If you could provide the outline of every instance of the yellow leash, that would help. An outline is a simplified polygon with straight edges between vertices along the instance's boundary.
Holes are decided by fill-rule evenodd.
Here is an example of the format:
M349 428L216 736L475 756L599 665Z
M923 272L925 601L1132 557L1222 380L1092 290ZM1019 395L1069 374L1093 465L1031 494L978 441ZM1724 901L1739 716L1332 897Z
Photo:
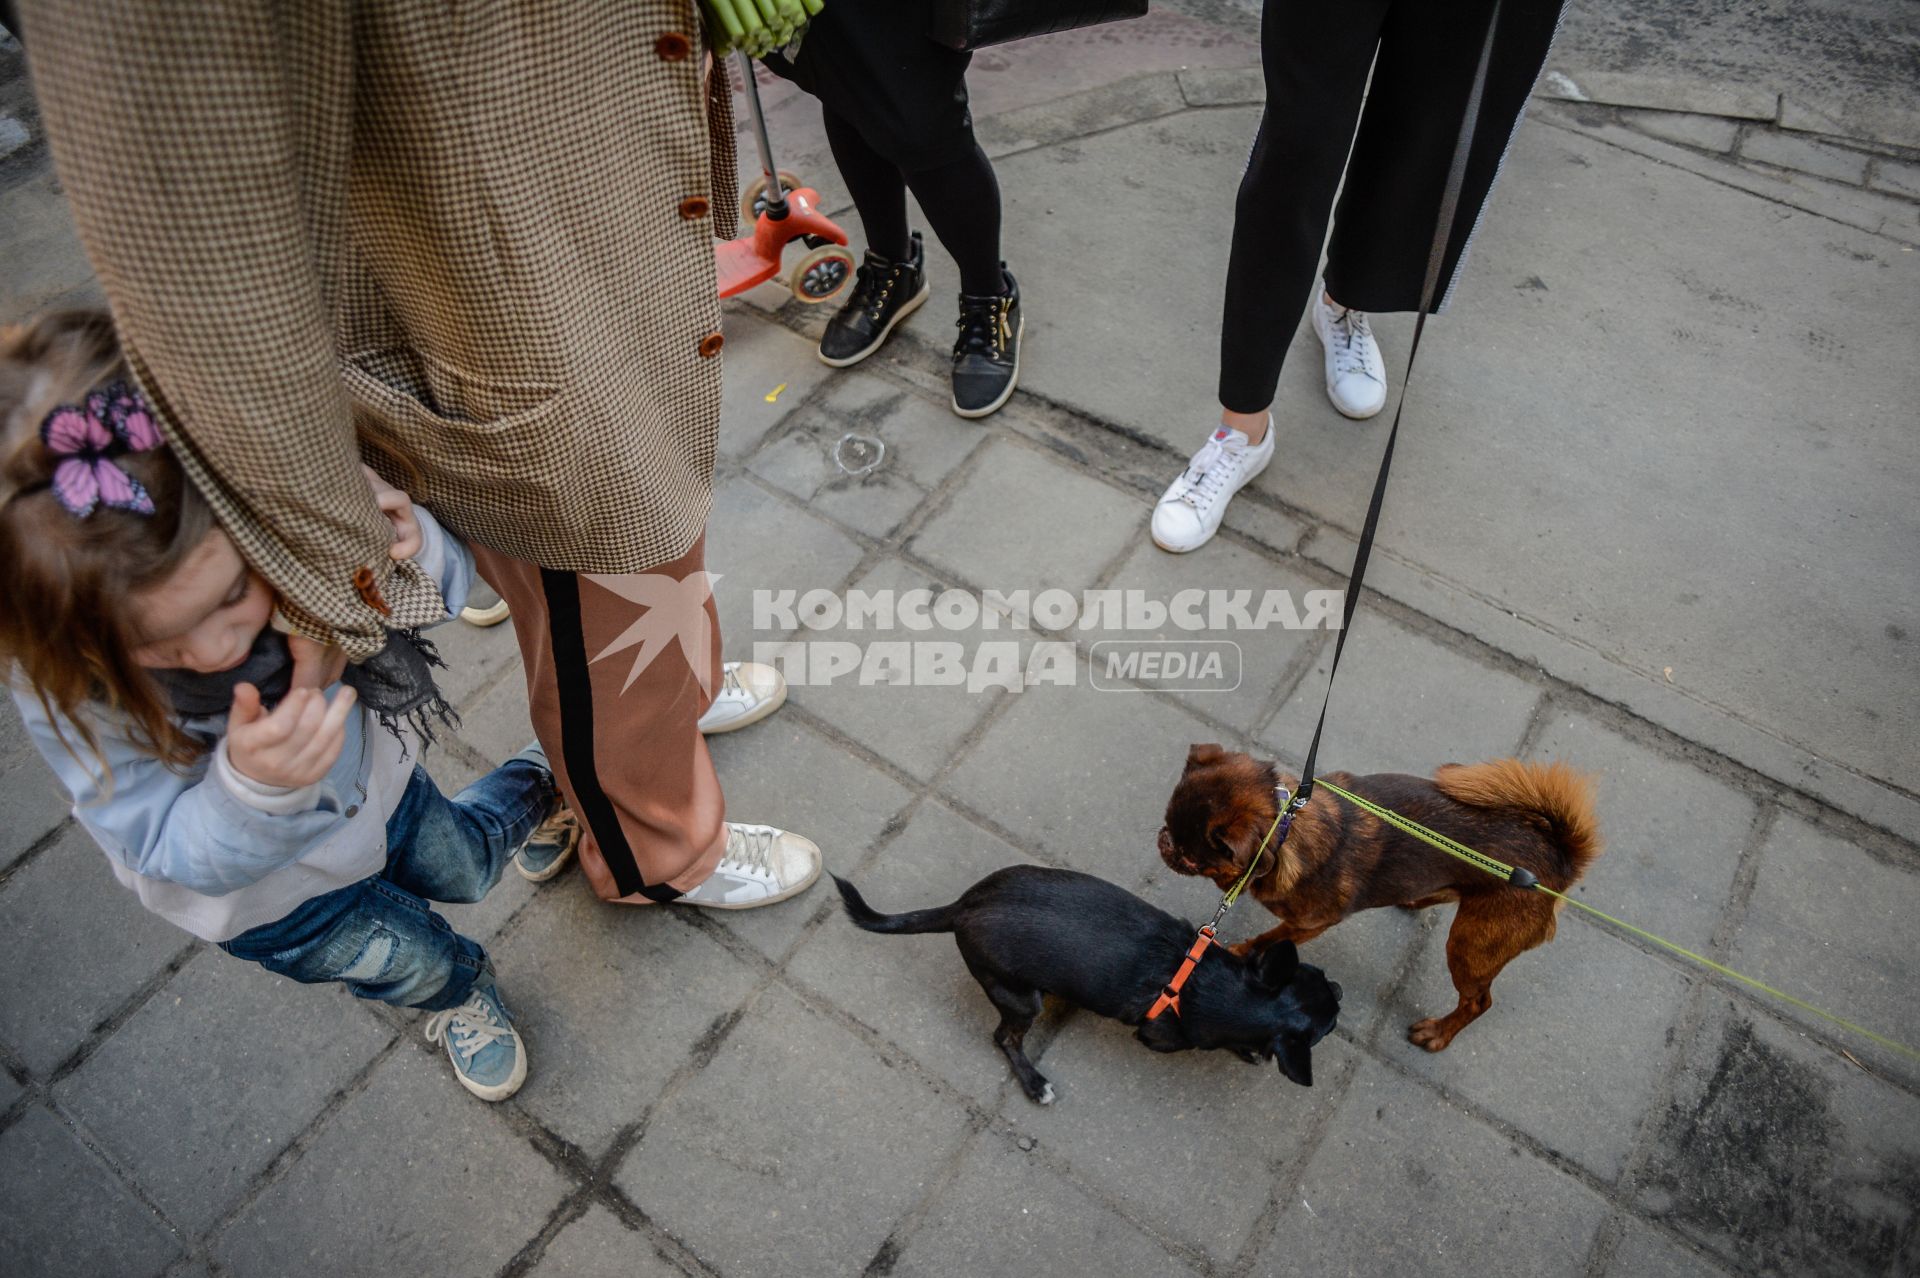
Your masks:
M1920 1051L1828 1012L1794 996L1532 880L1531 875L1512 866L1484 854L1321 778L1317 784L1406 834L1470 864L1488 874L1524 888L1529 887L1720 974L1758 990L1913 1059L1920 1060ZM1234 896L1244 884L1245 879L1234 888Z
M1241 876L1227 892L1207 928L1216 928L1244 891L1256 873L1270 844L1274 843L1276 832L1280 843L1284 843L1294 815L1304 806L1304 802L1282 790L1276 816Z

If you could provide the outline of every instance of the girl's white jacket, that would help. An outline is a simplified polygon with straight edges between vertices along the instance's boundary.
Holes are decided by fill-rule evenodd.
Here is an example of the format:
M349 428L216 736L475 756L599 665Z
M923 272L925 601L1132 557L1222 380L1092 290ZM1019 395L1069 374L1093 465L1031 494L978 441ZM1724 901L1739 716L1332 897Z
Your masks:
M341 756L321 782L292 790L260 785L237 772L226 758L226 715L180 720L184 729L218 744L186 773L176 772L132 744L127 725L105 712L87 715L104 758L89 754L71 725L62 724L71 752L36 696L15 685L13 697L34 742L74 799L73 814L106 853L115 875L151 910L197 936L216 943L282 918L307 900L380 873L386 862L386 823L403 795L417 760L417 746L397 738L363 707L350 716ZM417 505L424 546L415 561L438 583L451 617L464 605L474 574L472 554Z

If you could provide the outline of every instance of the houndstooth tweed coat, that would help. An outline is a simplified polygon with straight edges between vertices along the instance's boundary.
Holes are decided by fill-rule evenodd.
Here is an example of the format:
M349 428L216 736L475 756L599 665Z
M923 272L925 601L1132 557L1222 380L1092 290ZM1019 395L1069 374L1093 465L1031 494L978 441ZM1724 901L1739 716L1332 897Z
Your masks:
M356 428L408 460L417 474L388 473L464 538L552 569L632 573L679 557L700 534L708 512L721 386L713 239L734 234L734 147L727 79L704 55L696 0L194 0L27 0L20 7L28 56L55 162L135 371L185 466L247 556L282 593L295 626L368 656L390 627L421 624L445 614L433 586L412 566L388 562L389 531L357 470Z

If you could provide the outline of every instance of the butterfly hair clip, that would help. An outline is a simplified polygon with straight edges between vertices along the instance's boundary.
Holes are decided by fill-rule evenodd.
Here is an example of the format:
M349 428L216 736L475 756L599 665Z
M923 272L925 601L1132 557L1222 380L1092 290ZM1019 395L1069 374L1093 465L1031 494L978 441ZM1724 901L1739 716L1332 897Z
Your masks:
M138 390L121 381L89 394L83 404L56 407L43 422L40 436L48 451L58 458L50 485L62 507L78 518L87 518L99 505L147 516L155 513L152 499L143 486L112 459L122 453L150 451L164 443L154 416Z

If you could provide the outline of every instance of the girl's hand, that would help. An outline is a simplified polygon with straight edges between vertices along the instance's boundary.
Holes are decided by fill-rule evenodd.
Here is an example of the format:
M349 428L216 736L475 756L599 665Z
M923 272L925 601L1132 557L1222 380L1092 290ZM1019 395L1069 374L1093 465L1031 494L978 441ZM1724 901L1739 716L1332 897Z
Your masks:
M346 720L357 700L352 688L342 688L329 704L322 692L311 689L294 689L270 712L264 711L258 690L250 683L237 685L228 721L227 749L230 763L242 776L261 784L294 790L323 780L343 750Z
M387 483L370 467L363 464L363 469L375 496L377 505L393 525L395 540L388 553L394 561L409 559L419 553L424 541L419 523L413 512L413 503L407 494Z

